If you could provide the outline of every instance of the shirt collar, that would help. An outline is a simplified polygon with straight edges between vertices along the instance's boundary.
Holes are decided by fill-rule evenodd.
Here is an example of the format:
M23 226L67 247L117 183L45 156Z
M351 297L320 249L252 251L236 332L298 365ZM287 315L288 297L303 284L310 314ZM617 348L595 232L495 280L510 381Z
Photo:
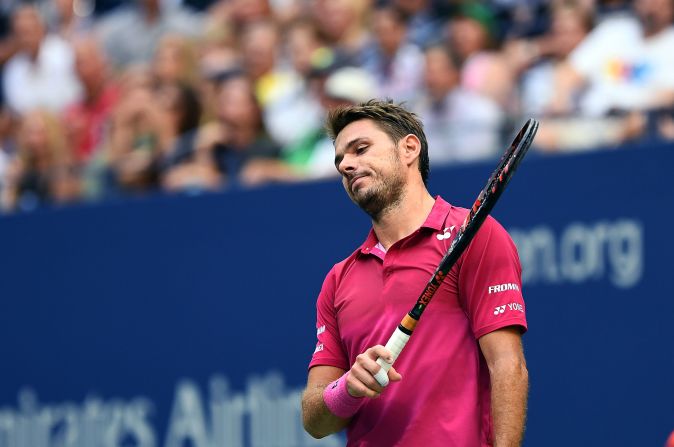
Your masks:
M435 199L435 203L431 211L425 221L421 227L429 228L435 230L441 230L442 226L445 221L451 207L452 206L438 195Z
M431 211L422 225L421 228L429 228L433 230L440 231L445 221L451 207L452 206L438 195L435 199L435 202ZM378 249L375 247L378 242L377 236L372 228L371 228L367 237L363 244L359 247L358 251L363 254L369 254Z

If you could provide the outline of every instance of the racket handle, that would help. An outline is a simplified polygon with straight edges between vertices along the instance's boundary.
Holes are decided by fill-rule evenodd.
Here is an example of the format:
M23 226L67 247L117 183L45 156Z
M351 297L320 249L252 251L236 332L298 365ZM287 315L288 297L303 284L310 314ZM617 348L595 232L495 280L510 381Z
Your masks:
M395 361L405 346L410 337L410 335L403 333L398 326L389 339L385 346L392 354L392 359L391 363L386 362L381 356L375 362L381 366L380 370L373 376L382 387L388 386L389 381L388 376L388 372Z

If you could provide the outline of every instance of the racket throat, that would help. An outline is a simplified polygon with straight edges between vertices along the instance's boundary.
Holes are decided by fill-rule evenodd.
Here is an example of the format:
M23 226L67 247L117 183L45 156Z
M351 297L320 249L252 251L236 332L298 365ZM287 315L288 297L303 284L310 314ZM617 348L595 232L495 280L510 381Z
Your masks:
M415 317L411 312L406 315L398 326L398 329L402 332L407 335L411 335L413 332L418 322L418 317Z

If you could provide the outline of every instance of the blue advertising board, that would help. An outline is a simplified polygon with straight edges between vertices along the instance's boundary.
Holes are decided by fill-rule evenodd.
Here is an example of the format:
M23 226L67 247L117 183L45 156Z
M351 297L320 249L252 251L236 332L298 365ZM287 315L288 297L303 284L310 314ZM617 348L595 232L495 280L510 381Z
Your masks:
M368 218L349 201L338 182L330 181L187 197L165 196L0 217L0 447L211 447L344 445L339 435L316 441L301 430L299 398L315 343L315 299L327 270L362 242L369 228ZM526 446L662 446L674 426L674 296L670 284L674 237L670 228L674 195L668 168L674 164L674 147L664 145L563 156L529 155L492 214L510 231L521 255L529 331L524 338L531 383ZM493 168L493 162L432 170L430 189L458 206L469 206Z

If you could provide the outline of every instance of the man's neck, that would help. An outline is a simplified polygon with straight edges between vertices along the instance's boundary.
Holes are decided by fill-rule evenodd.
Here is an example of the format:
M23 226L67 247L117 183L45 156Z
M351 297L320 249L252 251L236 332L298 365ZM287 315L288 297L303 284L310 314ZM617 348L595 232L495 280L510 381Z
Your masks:
M378 219L373 221L373 229L379 241L387 250L396 242L411 234L423 224L433 208L435 201L425 188L420 188L413 192L408 191L397 206L388 210Z

